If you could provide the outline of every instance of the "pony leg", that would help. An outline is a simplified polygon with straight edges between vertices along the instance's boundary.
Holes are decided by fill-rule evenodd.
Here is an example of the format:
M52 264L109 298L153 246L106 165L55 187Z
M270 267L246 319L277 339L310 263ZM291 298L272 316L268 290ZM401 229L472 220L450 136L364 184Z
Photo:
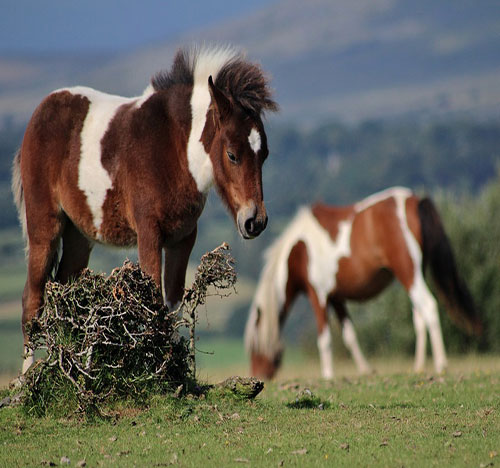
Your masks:
M342 335L344 343L350 352L354 360L360 374L368 374L372 372L371 367L366 360L359 346L356 333L344 302L331 301L342 328Z
M33 318L37 314L28 310L26 305L28 302L28 297L29 293L28 282L26 282L23 294L22 305L23 303L22 320L23 346L23 361L22 365L21 374L24 375L34 362L34 355L33 351L28 346L28 337L27 333L26 326ZM35 309L38 310L39 306Z
M43 297L45 285L51 270L54 264L57 247L59 240L59 222L53 232L52 239L41 239L39 233L36 239L30 238L29 244L28 265L28 272L27 279L23 293L22 304L23 311L22 316L22 327L24 346L24 359L22 367L22 375L26 372L33 363L34 359L33 352L29 350L28 346L29 338L27 330L28 325L37 315L43 304Z
M185 278L189 257L195 242L197 234L196 226L192 233L172 247L165 248L164 290L165 303L169 308L169 310L174 310L182 299L184 292Z
M413 307L413 320L416 337L415 361L414 366L414 371L418 373L423 371L424 369L426 354L426 340L427 336L426 325L424 320L419 310L415 307Z
M435 369L439 373L443 371L447 365L447 359L443 341L438 311L437 303L424 281L423 276L420 272L415 275L415 279L409 293L413 306L416 311L422 318L429 332ZM419 345L423 348L423 344ZM425 351L419 351L422 353Z
M394 235L390 248L385 252L388 260L387 267L391 270L407 291L413 306L413 317L417 340L416 347L415 369L419 371L423 368L425 357L425 334L423 330L422 321L429 332L435 368L438 373L446 367L447 363L438 312L437 302L426 285L422 271L422 253L419 245L407 227L401 230L402 223L399 227L400 235Z
M138 256L141 269L147 274L151 276L159 288L161 288L161 258L162 254L161 243L161 235L156 223L148 222L144 219L137 221L137 232Z
M327 304L323 305L320 303L315 290L310 285L307 292L316 317L318 335L317 344L319 353L322 377L327 380L331 380L334 378L333 357L330 328L328 320L327 309Z
M61 283L65 283L71 278L78 276L83 269L87 267L93 243L86 238L74 225L69 219L67 219L64 228L62 236L62 256L57 269L56 280Z

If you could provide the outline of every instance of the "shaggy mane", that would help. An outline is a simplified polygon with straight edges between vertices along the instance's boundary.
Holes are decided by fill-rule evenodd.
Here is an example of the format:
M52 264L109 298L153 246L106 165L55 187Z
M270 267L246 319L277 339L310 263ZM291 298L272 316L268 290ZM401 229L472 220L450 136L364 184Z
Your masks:
M175 85L181 84L193 86L198 72L198 67L207 68L212 76L217 87L224 92L229 99L243 107L246 111L259 115L266 111L277 112L278 104L273 100L267 77L264 73L260 65L247 61L242 53L230 48L201 47L201 48L179 49L176 54L171 69L162 71L153 76L151 83L155 91L165 90Z

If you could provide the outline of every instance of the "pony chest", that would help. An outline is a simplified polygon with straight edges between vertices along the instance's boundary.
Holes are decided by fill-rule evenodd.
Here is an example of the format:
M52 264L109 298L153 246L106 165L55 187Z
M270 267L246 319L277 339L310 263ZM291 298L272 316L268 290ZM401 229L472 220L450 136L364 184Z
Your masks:
M197 225L198 220L204 208L206 198L201 195L177 207L172 207L168 210L165 210L159 220L165 244L170 245L175 244L193 232Z
M319 224L309 231L305 240L308 252L308 267L309 279L315 288L320 302L325 306L327 296L335 289L337 281L336 277L339 269L339 262L341 258L349 257L351 253L350 241L352 228L352 220L346 220L340 222L338 226L338 233L334 241L327 232Z

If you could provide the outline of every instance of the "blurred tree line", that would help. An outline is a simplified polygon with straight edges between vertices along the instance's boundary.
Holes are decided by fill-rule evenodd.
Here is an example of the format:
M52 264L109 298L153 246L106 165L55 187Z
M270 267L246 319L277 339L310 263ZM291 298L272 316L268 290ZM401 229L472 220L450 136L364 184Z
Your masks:
M256 281L262 266L262 253L288 222L299 206L319 200L336 205L351 203L388 186L403 185L432 196L437 203L456 254L461 273L467 281L485 320L485 335L480 339L468 338L442 314L443 330L449 351L484 350L500 352L500 190L500 121L456 121L422 122L369 121L354 125L331 122L309 129L269 122L267 126L270 155L263 168L264 194L270 221L268 228L259 238L249 242L240 239L233 224L216 195L212 193L199 223L198 238L192 257L194 262L225 239L232 246L239 275ZM394 283L387 292L374 301L350 307L362 347L369 354L395 351L413 353L414 337L410 305L404 290ZM13 156L22 139L23 128L5 125L0 130L0 237L5 238L1 230L17 227L17 217L10 192L10 170ZM301 301L292 311L286 330L288 334L299 340L305 336L315 340L313 315L305 301ZM235 312L225 333L241 336L247 314L247 307ZM0 259L3 250L0 241Z
M212 197L202 217L196 249L200 249L205 241L215 244L222 235L234 249L239 272L257 280L262 264L262 253L287 224L299 206L319 200L338 205L351 203L379 190L395 185L409 186L419 194L434 197L456 255L460 272L467 282L485 322L484 336L480 338L469 337L452 323L440 305L443 331L447 347L451 352L474 351L500 351L500 165L500 122L455 121L430 123L365 122L354 127L335 122L305 131L291 127L273 127L269 133L270 156L263 169L264 193L270 220L267 230L258 238L250 242L241 241L219 202ZM395 352L413 355L415 342L410 302L404 289L395 282L377 299L361 304L349 304L362 346L368 355ZM316 353L316 336L314 318L308 302L300 299L292 310L285 328L290 341L303 343ZM226 332L241 336L247 316L247 308L235 312ZM336 323L336 352L345 353ZM432 288L432 281L429 273L427 278Z

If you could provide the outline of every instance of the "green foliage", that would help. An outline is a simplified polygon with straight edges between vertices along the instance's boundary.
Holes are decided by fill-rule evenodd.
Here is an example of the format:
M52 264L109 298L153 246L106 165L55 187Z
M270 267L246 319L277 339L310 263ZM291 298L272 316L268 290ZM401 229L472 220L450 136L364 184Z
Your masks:
M441 197L440 206L447 230L456 254L459 265L459 270L470 288L483 321L484 329L483 335L480 340L475 340L466 336L450 324L448 320L444 320L443 327L447 340L451 349L458 351L474 349L500 352L500 216L500 174L493 182L487 185L478 197L463 196L458 201L449 195Z

